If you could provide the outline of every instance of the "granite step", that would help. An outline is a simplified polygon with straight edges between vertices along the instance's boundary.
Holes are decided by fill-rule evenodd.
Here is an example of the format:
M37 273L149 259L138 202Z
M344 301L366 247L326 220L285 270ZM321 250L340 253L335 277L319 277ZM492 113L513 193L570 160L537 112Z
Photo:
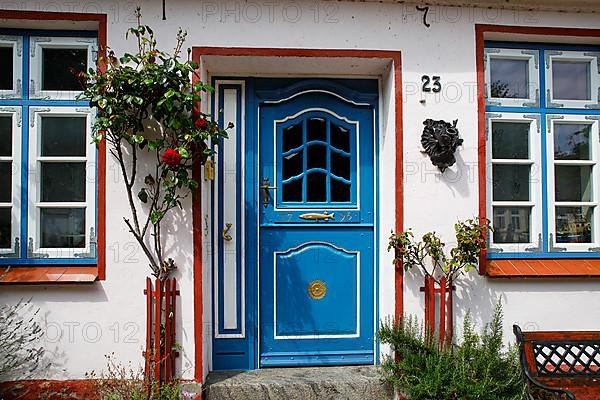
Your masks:
M273 368L250 371L227 371L211 372L206 381L205 400L315 400L319 399L332 400L385 400L394 398L393 391L390 386L382 382L375 366L345 366L341 367L294 368Z

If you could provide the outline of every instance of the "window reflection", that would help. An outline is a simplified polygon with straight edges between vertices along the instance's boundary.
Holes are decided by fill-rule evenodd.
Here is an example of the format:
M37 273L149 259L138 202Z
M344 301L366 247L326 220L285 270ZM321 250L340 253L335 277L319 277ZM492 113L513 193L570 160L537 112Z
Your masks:
M494 217L493 228L494 228L493 237L494 243L531 243L530 228L531 207L494 207L493 212Z
M529 98L529 60L519 59L498 58L494 57L490 59L491 69L490 71L491 75L491 97L496 98L518 98L525 99Z
M592 233L593 207L570 207L560 206L556 208L556 243L592 243Z

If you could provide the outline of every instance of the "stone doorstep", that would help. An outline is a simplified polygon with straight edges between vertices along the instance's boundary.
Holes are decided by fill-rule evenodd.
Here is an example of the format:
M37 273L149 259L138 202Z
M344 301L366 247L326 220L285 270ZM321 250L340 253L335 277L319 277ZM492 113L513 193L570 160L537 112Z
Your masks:
M286 368L271 368L248 371L225 371L211 372L206 380L204 400L318 400L383 400L394 399L393 389L381 380L375 366L346 366L342 367Z

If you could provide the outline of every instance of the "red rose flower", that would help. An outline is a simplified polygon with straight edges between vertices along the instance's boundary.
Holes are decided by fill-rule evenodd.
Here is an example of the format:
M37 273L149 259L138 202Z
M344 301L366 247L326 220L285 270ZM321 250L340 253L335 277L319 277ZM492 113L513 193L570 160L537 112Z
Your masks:
M194 122L194 125L197 129L204 130L208 127L208 122L206 119L202 118L198 119Z
M178 166L180 163L181 157L179 153L175 150L171 148L169 148L163 153L162 157L162 161L169 166L172 167Z

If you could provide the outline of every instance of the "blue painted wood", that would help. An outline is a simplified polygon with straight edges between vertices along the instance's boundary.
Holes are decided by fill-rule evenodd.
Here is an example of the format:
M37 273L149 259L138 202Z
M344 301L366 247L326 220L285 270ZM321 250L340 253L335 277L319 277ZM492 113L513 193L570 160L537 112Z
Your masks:
M520 107L494 106L486 105L486 112L536 114L540 114L540 134L538 144L542 151L541 169L542 185L542 252L536 253L497 253L487 252L487 259L535 259L600 258L600 252L551 252L549 240L549 221L548 217L549 209L548 179L553 179L548 175L547 132L547 115L553 114L576 115L600 115L600 109L572 108L548 108L546 102L546 70L544 62L546 50L579 51L600 51L600 46L551 44L540 43L485 41L485 48L527 49L540 51L539 57L540 107ZM595 227L597 231L600 227Z
M259 271L260 297L259 366L337 365L348 364L372 364L374 360L375 283L373 278L375 271L374 194L375 174L374 151L375 96L368 92L361 96L332 81L305 81L294 84L293 91L285 89L259 91L259 181L266 177L275 187L266 207L262 204L262 192L259 190ZM310 203L307 199L306 179L303 184L303 201L285 204L282 197L281 163L284 152L281 143L282 129L315 116L341 125L355 135L350 144L352 196L348 203L331 202L331 192L327 190L327 202ZM316 221L299 218L303 214L325 212L335 215L334 221ZM309 286L320 281L327 289L323 298L311 298ZM302 131L304 142L298 149L304 151L308 146L305 127ZM320 169L331 179L331 165L328 159L325 168ZM303 177L309 171L304 157ZM331 145L328 134L324 144Z

